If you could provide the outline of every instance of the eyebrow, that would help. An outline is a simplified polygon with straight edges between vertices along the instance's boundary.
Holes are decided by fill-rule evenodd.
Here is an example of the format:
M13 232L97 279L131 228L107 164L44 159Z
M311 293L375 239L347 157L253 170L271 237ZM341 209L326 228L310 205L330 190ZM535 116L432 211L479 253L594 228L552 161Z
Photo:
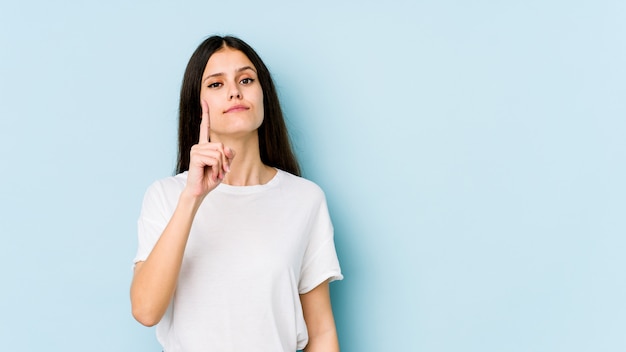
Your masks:
M257 73L255 69L253 67L249 66L245 66L236 70L237 73L239 73L246 70L250 70L254 72L255 74ZM210 78L220 76L222 76L226 74L222 72L218 72L220 73L215 73L207 76L202 79L202 83L203 82Z

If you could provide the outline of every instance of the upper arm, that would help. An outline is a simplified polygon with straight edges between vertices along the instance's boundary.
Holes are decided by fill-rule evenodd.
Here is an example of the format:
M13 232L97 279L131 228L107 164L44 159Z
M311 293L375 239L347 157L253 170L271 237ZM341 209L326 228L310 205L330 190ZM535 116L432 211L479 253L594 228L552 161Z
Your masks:
M330 338L333 344L337 344L336 329L332 309L328 282L327 280L310 291L300 296L305 321L307 326L309 337L309 345L316 343L316 341L321 339L326 340Z
M144 262L145 261L139 261L134 264L133 272L134 276L140 269Z

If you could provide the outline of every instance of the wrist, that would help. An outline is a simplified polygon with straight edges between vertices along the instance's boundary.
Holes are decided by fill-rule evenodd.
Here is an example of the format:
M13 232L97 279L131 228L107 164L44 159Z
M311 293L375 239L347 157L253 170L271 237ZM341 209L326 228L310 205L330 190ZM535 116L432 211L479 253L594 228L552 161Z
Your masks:
M194 194L186 188L180 193L178 205L181 208L190 210L195 213L198 209L206 196L207 195L198 195Z

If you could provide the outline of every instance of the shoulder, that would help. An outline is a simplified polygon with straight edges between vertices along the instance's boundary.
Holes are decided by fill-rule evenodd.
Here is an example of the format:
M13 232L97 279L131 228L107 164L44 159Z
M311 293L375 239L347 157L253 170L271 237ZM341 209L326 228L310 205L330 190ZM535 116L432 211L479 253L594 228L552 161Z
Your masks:
M278 170L278 175L277 175L280 179L280 184L283 189L293 192L299 197L313 199L321 201L325 201L325 196L324 192L321 187L312 181L299 176L297 176L282 170Z
M187 172L179 174L154 181L153 183L149 185L146 191L146 198L152 197L167 198L174 196L178 197L178 196L185 186L187 178Z

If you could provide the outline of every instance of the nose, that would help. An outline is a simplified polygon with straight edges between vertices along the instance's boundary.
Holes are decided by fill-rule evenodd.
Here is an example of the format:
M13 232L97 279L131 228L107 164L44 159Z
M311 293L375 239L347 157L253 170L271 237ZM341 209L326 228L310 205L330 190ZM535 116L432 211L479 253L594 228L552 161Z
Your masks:
M236 83L235 85L231 85L231 87L228 94L229 94L229 100L231 100L235 98L240 99L242 98L242 94L241 93L240 88Z

